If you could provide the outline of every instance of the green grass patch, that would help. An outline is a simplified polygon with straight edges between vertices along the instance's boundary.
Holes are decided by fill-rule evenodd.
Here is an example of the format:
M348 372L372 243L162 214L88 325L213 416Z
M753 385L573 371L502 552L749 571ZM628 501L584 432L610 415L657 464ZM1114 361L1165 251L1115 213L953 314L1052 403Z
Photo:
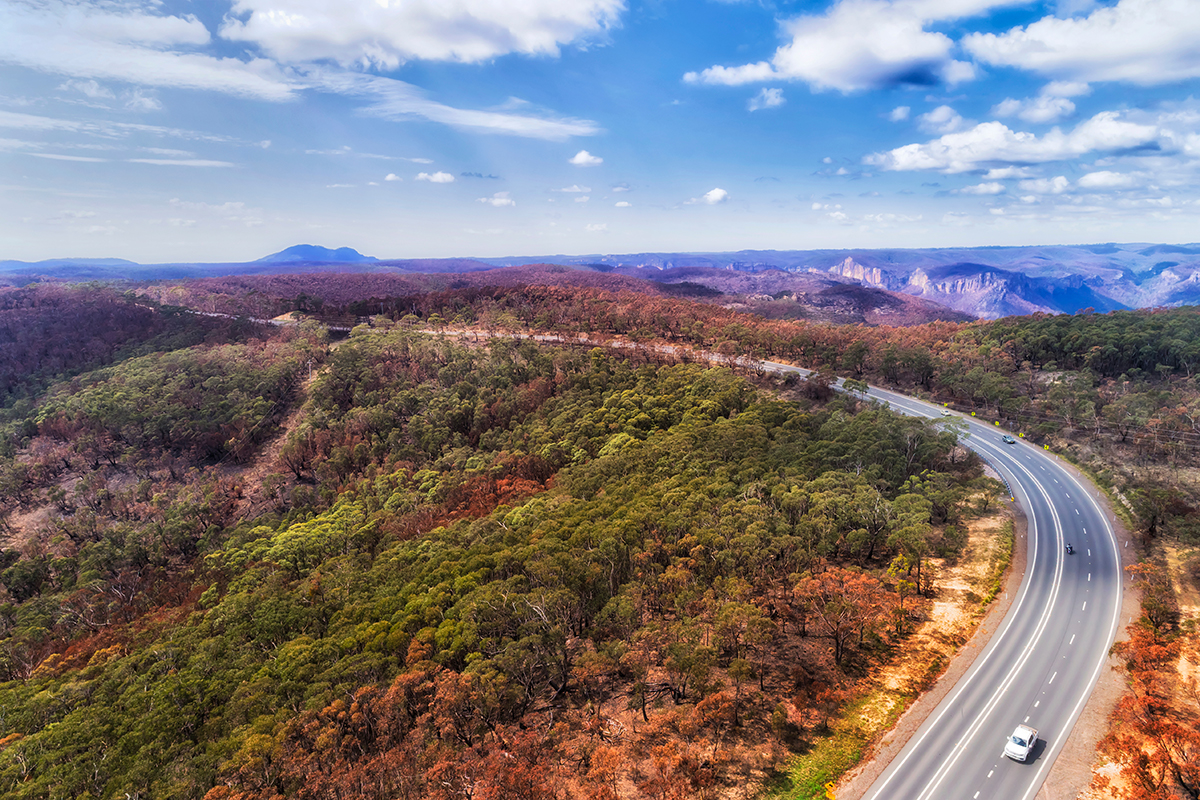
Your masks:
M764 788L763 800L823 800L826 796L825 784L834 782L860 762L870 742L883 732L892 728L912 698L881 690L876 690L852 702L838 719L831 721L829 734L816 741L808 752L795 758L784 771L779 772Z

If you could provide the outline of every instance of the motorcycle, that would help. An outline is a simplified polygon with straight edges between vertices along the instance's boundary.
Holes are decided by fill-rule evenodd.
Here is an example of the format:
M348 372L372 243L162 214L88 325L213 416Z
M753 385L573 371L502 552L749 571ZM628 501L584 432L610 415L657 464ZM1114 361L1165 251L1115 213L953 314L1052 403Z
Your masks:
M1067 554L1072 554L1074 553L1074 549L1072 545L1068 543L1067 545L1066 543L1066 550Z

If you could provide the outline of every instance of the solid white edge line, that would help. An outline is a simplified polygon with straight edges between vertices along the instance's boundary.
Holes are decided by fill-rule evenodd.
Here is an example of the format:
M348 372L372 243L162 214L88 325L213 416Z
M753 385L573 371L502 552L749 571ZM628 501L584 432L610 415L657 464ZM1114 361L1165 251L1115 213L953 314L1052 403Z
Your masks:
M888 775L871 796L869 800L876 800L891 781L913 755L920 750L920 744L933 731L937 728L940 721L954 706L960 695L967 690L1010 631L1013 624L1019 617L1019 610L1028 597L1030 582L1023 579L1018 597L1006 617L1002 630L993 635L982 658L973 663L969 673L956 684L953 694L949 698L942 701L942 709L933 720L932 725L927 721L923 725L925 731L915 741L911 740L904 746L906 751L900 761L891 763L887 769ZM1037 562L1036 542L1038 534L1036 520L1029 516L1031 528L1027 546L1032 552L1030 563L1026 574L1032 571ZM1025 498L1028 507L1028 496L1021 485L1014 480ZM1016 474L1005 468L1015 478Z
M1107 662L1112 644L1115 640L1123 597L1124 584L1121 573L1120 550L1117 545L1115 533L1102 509L1092 497L1088 495L1089 502L1102 521L1112 547L1118 590L1115 594L1107 647L1102 651L1094 669L1086 690L1080 697L1056 740L1057 744L1039 768L1029 789L1020 800L1029 800L1039 791L1044 780L1044 773L1056 760L1066 742L1066 737L1076 724L1084 706L1090 698L1102 670ZM1068 472L1068 476L1082 491L1083 487L1075 477Z
M1075 725L1098 680L1100 673L1108 659L1108 652L1115 637L1119 621L1120 610L1123 598L1123 582L1121 578L1120 553L1115 534L1106 516L1095 500L1088 494L1088 501L1101 519L1113 549L1114 561L1117 570L1118 586L1122 588L1114 595L1114 604L1108 639L1109 645L1100 656L1088 685L1087 691L1082 694L1062 731L1069 732ZM1023 580L1019 596L1007 617L1003 630L992 636L982 661L977 661L972 667L968 676L957 685L953 697L957 698L978 673L983 665L997 649L997 645L1010 630L1012 621L1016 619L1015 611L1026 600L1029 581ZM1043 774L1047 768L1053 764L1065 743L1060 736L1057 745L1053 748L1052 757L1045 759L1034 777L1034 781L1021 800L1027 800L1039 790L1044 779ZM891 774L871 799L874 800L911 754L918 749L911 740L904 748L910 751L899 764L890 765L888 770ZM812 370L771 362L759 362L776 368L780 371L793 371L805 375L811 374ZM1063 469L1065 475L1082 493L1087 494L1082 485L1071 473ZM911 399L888 391L871 387L870 391L899 398L906 401ZM934 724L927 731L932 729L953 703L951 702L937 717ZM1027 576L1036 562L1036 549L1027 571ZM1029 539L1030 543L1036 539L1036 524L1034 524L1034 535ZM1045 464L1038 464L1039 468L1046 472ZM969 431L971 420L963 418L968 424ZM1040 706L1040 701L1036 701L1035 707ZM916 743L924 739L924 734ZM1060 568L1063 560L1059 559ZM1090 557L1090 547L1088 551Z
M936 789L963 751L963 743L975 736L984 718L994 710L1000 695L1010 687L1017 673L1028 660L1050 620L1049 610L1057 596L1063 564L1062 559L1055 561L1054 587L1050 603L1043 612L1032 640L1026 644L1019 658L997 690L952 751L957 753L935 773L934 779L926 785L921 794L923 796ZM916 742L907 746L910 750L895 767L889 767L889 776L876 791L873 800L879 795L912 754L918 750L921 741L936 727L938 722L954 703L963 690L977 677L987 659L972 667L971 674L963 681L947 704ZM1057 540L1062 540L1061 521L1047 491L1024 465L992 462L992 467L1009 474L1015 485L1021 488L1025 507L1031 508L1029 497L1016 479L1018 471L1025 474L1046 502L1055 525ZM999 455L1002 461L1010 455L1008 450L996 447L986 439L978 438L981 448L970 447L990 462L988 454ZM1008 622L1002 634L993 638L987 657L994 653L1012 621L1018 617L1019 605L1009 611ZM1028 575L1036 569L1037 559L1036 541L1037 537L1036 520L1030 515L1034 530L1030 540L1033 553ZM1023 581L1021 602L1025 600L1028 581Z
M1060 557L1056 559L1051 594L1031 640L1027 642L1020 655L983 709L976 716L971 725L955 745L948 760L936 771L932 780L918 796L917 800L922 800L936 791L964 752L966 743L975 737L986 719L995 709L999 702L1002 694L1006 693L1028 661L1048 624L1061 587L1064 560ZM1061 548L1063 539L1062 522L1046 488L1038 482L1024 465L1016 464L1017 468L1028 476L1047 504L1053 521L1057 546ZM1036 562L1035 558L1026 574L1030 575Z

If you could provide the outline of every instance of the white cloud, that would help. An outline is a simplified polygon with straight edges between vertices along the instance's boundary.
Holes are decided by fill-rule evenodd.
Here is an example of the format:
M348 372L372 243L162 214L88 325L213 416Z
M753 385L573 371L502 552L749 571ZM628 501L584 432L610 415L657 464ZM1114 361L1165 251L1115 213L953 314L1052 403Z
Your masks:
M130 163L135 163L162 166L207 167L218 167L222 168L236 166L233 163L224 161L201 159L145 159L135 158L126 160Z
M614 204L614 207L621 208L626 208L631 207L632 204L627 201L619 201Z
M780 22L782 37L790 41L778 48L770 60L732 67L717 66L684 75L685 82L728 85L784 80L803 80L815 89L834 89L847 92L898 85L923 85L964 82L975 78L974 66L954 59L955 42L943 33L926 30L927 26L981 13L993 7L1015 4L1019 0L839 0L823 14L800 16Z
M590 197L586 195L582 195L574 198L574 203L586 203L589 201Z
M1014 28L1002 34L969 34L961 41L966 50L983 63L1000 66L1011 66L1071 81L1124 81L1142 85L1154 85L1200 77L1200 49L1195 45L1200 38L1200 17L1194 0L1120 0L1116 5L1099 7L1085 17L1060 18L1048 16L1027 26Z
M242 38L254 39L278 57L285 51L302 64L286 68L268 58L217 58L194 51L213 42L206 26L193 15L176 16L160 13L158 0L32 0L7 4L0 16L0 62L77 79L62 86L110 100L111 92L98 82L110 79L145 86L218 91L244 97L275 101L290 100L308 88L366 99L364 113L392 120L424 119L469 130L555 140L598 133L596 123L532 109L462 109L435 102L407 83L356 71L314 66L326 58L349 63L387 63L405 49L395 36L415 44L441 41L454 51L412 47L411 57L470 59L495 47L472 51L471 42L500 44L500 52L557 52L557 44L575 41L616 22L624 0L531 0L518 9L484 0L462 0L453 4L427 0L346 0L332 7L321 0L271 0L235 2L235 13L250 15L244 19L227 16L222 30ZM151 111L162 108L157 98L134 91L125 95L128 110ZM377 14L394 22L393 27L363 21ZM349 60L336 58L333 50L345 55L357 48L366 50ZM304 27L327 15L317 28ZM280 44L280 52L271 51L270 43ZM465 49L451 42L457 36Z
M452 174L441 171L431 173L421 172L416 176L416 180L426 181L434 183L444 184L454 182L455 178Z
M684 74L684 81L688 83L703 83L717 85L740 85L748 83L775 80L783 77L775 71L771 65L766 62L758 62L737 67L714 66L699 73L695 72L689 72Z
M586 230L589 232L607 232L608 228L607 223L590 223L586 225Z
M719 188L715 188L698 198L693 198L685 202L686 205L702 204L715 205L726 201L729 196L726 190Z
M1029 168L1011 166L1007 167L990 169L985 173L984 178L989 181L1019 178L1027 178L1035 176Z
M218 58L194 52L174 52L172 48L193 48L210 43L209 30L193 15L177 16L150 13L156 6L147 2L143 8L122 8L118 3L56 0L44 0L34 3L6 3L0 19L0 62L44 72L81 79L85 84L99 80L113 80L148 86L214 90L240 96L275 101L293 98L296 86L274 63L265 59Z
M890 213L879 213L877 214L864 214L861 220L862 222L891 227L900 224L921 221L924 215L909 215Z
M603 158L594 156L586 150L581 150L568 160L568 163L578 166L595 166L603 163Z
M1024 191L1042 195L1049 194L1061 194L1067 190L1070 186L1069 180L1064 176L1058 176L1048 179L1044 178L1024 180L1019 182L1019 188Z
M714 205L726 201L728 198L728 192L720 188L715 188L704 194L703 197L704 202L710 205Z
M484 203L496 207L501 207L516 206L516 201L510 198L510 193L505 191L495 193L490 197L477 198L477 202Z
M865 163L890 171L937 170L947 173L957 173L979 169L995 164L1024 165L1064 160L1092 152L1115 152L1158 147L1162 131L1156 126L1121 120L1119 112L1102 112L1078 125L1068 134L1055 127L1041 137L1031 133L1013 131L1000 122L986 122L964 131L947 134L930 142L909 144L886 152L871 154L864 158Z
M1000 117L1016 116L1025 121L1036 123L1043 123L1054 122L1075 112L1075 103L1064 97L1043 95L1038 97L1024 100L1018 100L1007 98L992 109L992 113Z
M780 107L786 103L786 99L783 96L782 88L763 88L758 95L751 98L747 103L748 110L752 112L763 109Z
M390 173L385 176L384 180L390 182L394 182L403 181L403 178L393 173Z
M980 195L996 195L1004 193L1006 190L1004 185L998 182L987 182L963 187L958 190L958 193Z
M1092 90L1089 84L1085 82L1071 81L1054 81L1044 86L1041 92L1042 96L1059 97L1069 97L1082 96L1090 94Z
M317 88L333 93L364 98L369 102L360 112L394 122L421 118L459 128L481 132L560 141L576 136L594 135L600 131L599 125L589 120L559 117L543 113L515 113L510 110L480 110L456 108L429 99L419 88L407 83L385 77L315 68L304 76ZM418 163L431 163L426 160L410 159Z
M328 184L325 188L335 189L350 188L354 188L354 184L344 184L341 183L337 184Z
M419 161L416 159L407 159L403 158L397 159L395 157L379 154L364 152L357 152L351 146L345 146L329 149L307 149L303 152L308 155L322 155L339 157L344 156L351 156L363 158L382 160L392 160ZM426 160L420 163L433 163Z
M114 93L94 80L68 80L58 87L58 91L77 91L92 99L115 99Z
M618 23L624 0L524 0L520 3L499 3L488 0L402 0L342 0L332 4L323 0L236 0L220 31L225 38L254 42L276 58L286 62L335 61L345 66L376 67L392 70L404 62L415 59L478 63L510 53L558 56L560 46L598 36Z
M619 193L631 191L631 187L626 183L622 183L614 185L609 190L615 193Z
M163 107L162 103L155 97L139 89L134 89L123 94L124 106L127 110L141 112L160 111Z
M201 202L184 201L173 197L169 202L171 208L180 211L184 211L191 215L213 218L221 221L237 223L246 227L261 227L265 222L262 209L249 207L244 202L236 201L229 201L222 204L212 204Z
M579 184L574 184L571 186L557 190L564 193L587 193L591 192L591 188L578 185Z
M1135 175L1104 170L1088 173L1080 177L1077 182L1078 186L1082 188L1099 190L1125 188L1137 185L1141 181Z
M79 162L98 163L107 162L110 160L105 158L78 156L62 154L42 153L30 153L29 155L45 159L67 161Z
M941 73L941 77L944 82L951 86L974 80L978 75L976 68L972 63L962 61L952 60L943 66Z
M889 121L896 122L907 120L910 116L911 108L908 106L898 106L891 111L887 116Z
M919 116L918 121L919 126L925 131L941 134L950 133L959 130L965 126L966 122L954 109L947 105L942 105L927 113Z
M133 123L69 120L0 110L0 128L8 128L48 132L52 131L81 133L105 139L120 138L142 133L188 140L244 145L249 143L230 137L210 134L182 129Z

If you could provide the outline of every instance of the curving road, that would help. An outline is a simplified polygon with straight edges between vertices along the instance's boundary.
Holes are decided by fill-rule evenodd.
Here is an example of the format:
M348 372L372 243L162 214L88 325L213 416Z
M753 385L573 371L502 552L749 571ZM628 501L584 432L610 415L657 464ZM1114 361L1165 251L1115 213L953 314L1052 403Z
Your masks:
M1071 475L1053 455L1026 442L1003 443L1001 429L955 413L950 416L966 424L964 442L1003 476L1028 517L1028 563L1017 597L991 640L967 672L863 797L873 800L1031 800L1037 792L1081 712L1105 664L1118 627L1123 581L1116 535L1091 491ZM907 415L942 419L941 408L872 386L867 395ZM1026 763L1015 762L1001 755L1008 735L1022 722L1039 730L1039 741ZM808 371L766 361L762 366L775 371ZM1065 553L1066 542L1075 546L1074 555Z

